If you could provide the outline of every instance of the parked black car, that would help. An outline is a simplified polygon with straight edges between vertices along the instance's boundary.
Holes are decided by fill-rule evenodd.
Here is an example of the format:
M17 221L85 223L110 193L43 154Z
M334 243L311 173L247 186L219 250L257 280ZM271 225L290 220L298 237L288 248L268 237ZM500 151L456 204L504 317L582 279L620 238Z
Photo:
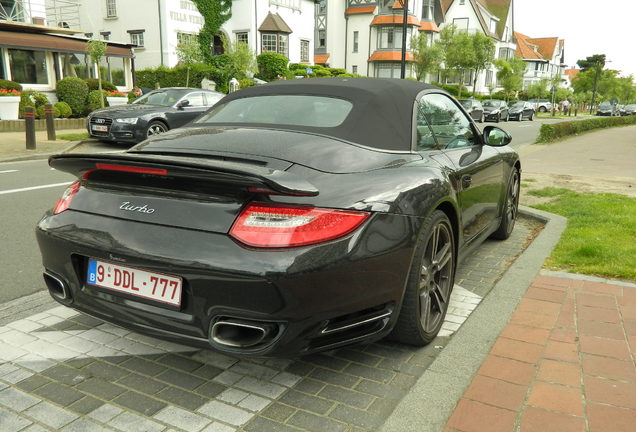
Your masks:
M525 119L532 121L535 115L535 111L534 104L529 102L523 101L518 101L511 105L509 109L509 119L521 121Z
M484 108L479 100L471 99L464 99L459 101L460 103L469 114L471 118L481 123L484 121Z
M182 343L237 354L264 356L304 354L358 342L378 339L391 333L396 340L421 346L435 339L446 314L458 262L488 237L509 238L517 215L521 166L517 153L507 145L512 139L504 130L488 125L482 133L453 97L437 87L405 80L358 78L320 78L308 80L283 80L231 93L191 124L145 141L121 154L66 154L50 157L50 166L78 176L54 208L38 224L36 233L43 259L45 281L53 298L62 304L126 328Z
M497 122L502 121L508 121L509 112L509 108L506 102L502 100L493 99L489 99L482 102L484 112L484 116L486 121L491 120Z
M621 115L617 104L613 104L609 102L602 102L598 107L596 115L599 116L619 116Z
M183 126L211 107L225 95L221 93L206 90L190 88L162 88L145 94L134 100L131 104L115 106L96 110L89 114L87 121L87 128L90 136L104 141L137 143L151 136L163 133L169 130Z

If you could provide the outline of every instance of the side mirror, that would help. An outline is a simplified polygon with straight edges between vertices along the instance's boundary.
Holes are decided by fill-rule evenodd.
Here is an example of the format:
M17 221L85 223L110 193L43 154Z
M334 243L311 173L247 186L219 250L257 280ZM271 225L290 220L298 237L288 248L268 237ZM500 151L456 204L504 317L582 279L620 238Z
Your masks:
M190 101L188 100L181 100L181 101L177 103L177 108L180 109L184 108L185 107L190 105Z
M504 130L494 126L486 126L483 130L483 137L485 144L491 146L495 147L499 147L507 145L512 141L512 137Z

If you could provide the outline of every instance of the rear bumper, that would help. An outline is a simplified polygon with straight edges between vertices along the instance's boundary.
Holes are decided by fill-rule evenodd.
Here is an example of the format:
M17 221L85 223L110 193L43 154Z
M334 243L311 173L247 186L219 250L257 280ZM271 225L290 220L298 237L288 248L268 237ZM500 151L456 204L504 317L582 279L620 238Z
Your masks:
M69 210L58 215L44 217L38 225L36 233L46 271L64 284L65 297L48 282L50 293L59 302L77 310L133 330L184 344L236 354L264 356L287 356L324 350L363 340L373 340L385 336L391 329L397 316L420 222L418 218L376 214L361 228L347 237L321 245L281 250L257 251L244 248L225 235L121 220ZM181 307L162 306L133 296L86 285L86 263L88 256L145 270L180 276L185 280ZM211 329L220 320L238 320L244 323L262 324L272 329L264 341L249 347L233 347L218 343L212 338Z

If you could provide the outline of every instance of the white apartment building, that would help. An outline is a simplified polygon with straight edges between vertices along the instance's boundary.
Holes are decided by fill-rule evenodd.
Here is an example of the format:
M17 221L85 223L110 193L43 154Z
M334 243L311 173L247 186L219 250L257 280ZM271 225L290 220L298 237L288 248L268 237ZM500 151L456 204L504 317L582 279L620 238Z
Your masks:
M162 66L174 67L178 62L176 48L180 41L189 38L195 38L204 22L194 3L188 0L82 0L80 8L80 21L82 30L89 36L114 41L122 41L136 45L135 52L135 69ZM246 42L256 54L266 51L274 51L284 54L293 62L302 62L311 63L310 54L313 50L314 0L233 0L232 5L232 17L222 26L222 32L232 41ZM220 37L216 37L212 49L219 54L224 51Z
M501 59L511 58L515 55L516 45L514 41L513 0L442 0L442 4L445 21L441 26L454 24L458 29L470 32L481 32L494 40L496 45L495 57ZM477 78L475 92L483 94L489 93L491 89L496 90L500 88L497 84L496 75L496 69L493 64L489 69L481 72ZM459 79L463 79L463 85L472 86L474 77L471 73L465 73L463 77L447 75L446 84L457 84Z
M527 89L530 86L544 80L550 80L557 77L563 87L570 87L570 82L569 77L565 75L564 52L564 41L556 37L532 38L515 31L515 37L517 41L517 46L516 55L521 58L526 62L526 69L523 80L523 89Z

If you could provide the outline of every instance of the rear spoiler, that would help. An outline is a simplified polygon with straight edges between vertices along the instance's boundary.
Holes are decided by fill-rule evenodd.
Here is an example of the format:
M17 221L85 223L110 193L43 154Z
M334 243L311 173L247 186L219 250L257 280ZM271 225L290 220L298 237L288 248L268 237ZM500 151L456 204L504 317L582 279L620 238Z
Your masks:
M85 177L88 173L102 169L116 171L138 172L153 175L194 178L259 189L266 188L260 192L273 192L285 195L304 196L315 196L320 193L315 186L303 179L293 174L283 171L238 162L167 155L123 153L125 154L64 154L49 157L49 165L54 168L74 175L81 179Z

